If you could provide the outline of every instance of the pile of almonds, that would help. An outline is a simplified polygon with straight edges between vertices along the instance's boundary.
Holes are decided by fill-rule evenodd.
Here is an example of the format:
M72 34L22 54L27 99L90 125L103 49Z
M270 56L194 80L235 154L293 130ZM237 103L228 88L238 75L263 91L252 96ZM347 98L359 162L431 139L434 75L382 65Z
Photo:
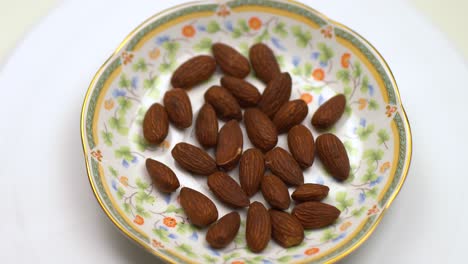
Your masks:
M205 148L216 148L214 159L203 149L185 142L176 143L171 153L176 162L184 169L194 174L207 176L207 186L221 202L233 208L247 208L246 237L247 245L252 252L261 252L267 245L271 237L284 248L300 244L304 238L304 229L318 229L333 224L341 213L333 206L320 202L328 195L329 187L317 184L304 183L303 170L312 166L316 153L328 172L339 181L347 180L350 169L349 160L343 144L335 135L328 133L321 134L315 141L310 130L301 123L308 115L308 107L303 100L290 100L292 82L289 73L282 72L271 49L261 42L250 47L249 57L250 61L230 46L218 42L212 46L213 57L205 55L193 57L181 65L173 74L171 81L173 88L164 94L163 105L156 103L151 106L144 117L143 132L147 141L153 144L160 144L166 137L169 130L169 122L181 130L192 126L192 109L187 90L209 79L218 66L225 75L220 80L221 86L213 85L204 94L205 103L201 108L195 122L195 131L198 142ZM191 223L199 227L209 227L206 236L207 242L214 248L225 248L236 236L240 225L240 215L235 210L218 219L218 211L215 204L206 195L184 186L180 191L180 203ZM345 95L339 94L327 101L314 113L311 122L314 127L322 131L331 127L343 114L346 103ZM148 158L146 162L146 168L155 185L160 191L169 193L177 190L180 186L177 176L169 167L158 161ZM262 95L255 86L243 79L250 73L251 65L257 78L266 83ZM243 135L239 122L243 120L250 142L256 147L243 151ZM267 210L261 202L250 203L250 197L260 190L271 209ZM291 202L287 186L298 186L291 196L296 203L291 214L285 212ZM287 133L288 151L276 145L280 133ZM239 185L227 172L239 166ZM226 122L218 129L218 118Z

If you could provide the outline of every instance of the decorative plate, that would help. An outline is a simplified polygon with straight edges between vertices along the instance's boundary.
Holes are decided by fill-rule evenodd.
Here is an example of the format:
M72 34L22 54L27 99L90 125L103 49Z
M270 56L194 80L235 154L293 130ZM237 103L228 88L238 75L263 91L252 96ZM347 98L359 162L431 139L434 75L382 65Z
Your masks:
M207 0L178 6L151 17L132 32L98 71L90 85L84 101L81 118L81 133L87 169L91 186L99 203L112 222L129 238L163 260L178 263L247 263L334 262L346 256L364 242L374 230L402 186L409 168L411 156L411 133L394 78L388 66L376 49L357 33L302 4L279 0L236 0L223 2ZM318 160L304 173L306 182L330 185L330 193L325 202L337 206L343 212L333 226L319 230L307 231L305 241L297 247L284 249L272 241L261 254L255 254L246 249L245 234L245 209L241 210L242 224L237 237L225 250L212 250L205 241L205 229L197 229L191 226L178 202L178 192L168 195L158 192L153 186L144 166L147 156L161 161L173 168L182 185L202 191L216 202L221 216L230 211L213 197L207 187L205 177L193 176L175 165L170 153L173 146L181 141L197 144L192 127L183 131L171 127L169 137L159 146L148 146L142 135L142 120L146 110L153 102L162 102L162 96L170 86L169 80L173 71L180 63L197 54L210 54L210 45L216 42L228 43L245 55L251 45L257 42L264 42L273 49L283 70L291 73L293 80L292 99L300 98L307 102L310 109L309 115L303 123L311 129L316 138L320 133L310 126L311 115L325 101L337 93L345 93L348 102L344 116L332 129L345 144L352 167L350 179L343 183L337 182L327 174ZM218 72L209 81L189 91L195 117L203 102L203 93L210 85L218 83L222 73ZM246 78L263 91L264 86L251 75ZM278 144L286 148L286 135L281 135ZM264 202L262 196L258 194L251 199ZM245 140L244 149L251 147L250 142ZM237 180L237 170L231 174Z

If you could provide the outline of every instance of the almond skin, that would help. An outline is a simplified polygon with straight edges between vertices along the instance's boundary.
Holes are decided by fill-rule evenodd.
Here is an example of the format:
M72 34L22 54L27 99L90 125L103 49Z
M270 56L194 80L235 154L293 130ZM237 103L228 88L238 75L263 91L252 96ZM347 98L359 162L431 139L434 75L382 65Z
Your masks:
M327 101L320 106L314 114L311 120L312 125L316 128L323 130L328 129L334 125L340 118L343 114L345 110L346 104L346 97L342 94L338 94Z
M239 178L240 184L242 188L249 197L253 195L259 190L262 179L264 174L265 168L263 153L257 149L253 148L245 151L242 156L240 160L239 169Z
M329 191L329 187L324 185L308 183L307 183L300 186L293 192L291 196L293 200L297 202L318 201L322 201L328 195Z
M236 166L238 162L241 157L243 148L243 134L238 122L235 120L230 120L220 129L218 137L218 142L216 150L216 162L219 167L227 171L232 170Z
M219 118L225 121L232 120L230 119L235 119L239 121L242 120L242 116L241 109L237 101L229 91L224 88L220 86L211 86L206 92L204 96L206 102L210 103L214 108Z
M316 141L317 154L325 168L333 177L339 181L345 181L349 177L350 169L350 164L348 156L345 148L343 144L339 138L334 135L330 133L326 133L319 136Z
M247 244L250 250L255 253L258 253L265 249L271 237L271 222L269 214L266 208L261 203L257 202L253 202L249 207L247 214L246 229L246 238Z
M263 92L262 96L258 104L258 108L264 112L268 117L273 118L276 113L289 99L291 94L292 82L291 78L289 73L281 73L273 78L268 84Z
M281 210L285 210L289 207L290 203L290 199L288 189L284 182L280 179L274 175L269 174L264 176L261 185L261 189L263 196L268 203L273 207Z
M238 212L232 212L227 214L221 218L214 224L208 229L206 236L206 240L212 248L219 249L226 247L236 236L240 227L240 216Z
M339 216L341 212L335 207L331 205L319 202L312 201L306 202L296 205L291 214L296 217L305 229L317 229L321 228L326 227L334 223Z
M235 208L240 208L249 206L250 202L248 197L237 183L237 182L224 172L219 171L209 175L207 183L211 191L223 202Z
M281 73L279 65L273 52L268 46L262 43L257 43L251 47L249 51L249 55L250 61L255 72L256 77L257 77L265 83L270 82L273 78Z
M278 140L278 136L276 128L271 120L263 112L256 108L248 108L244 113L244 121L248 137L253 145L265 152L273 148L277 144Z
M173 171L169 167L162 163L158 161L148 158L146 161L146 168L148 173L151 177L153 182L159 191L169 193L173 192L179 188L180 184L177 177Z
M199 227L203 227L207 226L216 221L218 217L218 213L217 209L215 205L208 197L197 191L187 187L183 187L180 192L180 202L181 206L184 210L189 219L190 219L191 223Z
M282 106L275 115L273 119L273 123L274 123L279 133L283 133L287 132L295 125L300 124L304 120L308 113L308 108L306 103L303 100L299 99L297 100L289 101Z
M271 209L269 211L271 221L272 229L272 236L275 241L283 247L287 248L298 245L304 240L304 230L300 222L296 218L285 212L277 210Z
M144 137L149 143L154 144L160 144L167 137L169 125L168 116L166 111L164 107L159 103L155 103L149 108L144 117L143 124L143 133Z
M186 61L177 68L173 74L171 79L171 83L174 88L179 88L188 89L207 80L212 76L216 69L216 62L214 58L210 56L204 55L199 55L201 56L196 56Z
M229 76L223 76L221 79L221 85L225 88L236 98L239 103L241 107L251 107L256 106L260 99L261 99L261 95L257 88L250 83L242 79Z
M276 147L265 154L266 167L268 168L277 176L287 184L295 186L300 185L304 183L304 177L302 171L300 167L296 161L287 151L280 147Z
M239 78L245 78L250 72L250 66L249 61L245 57L232 47L222 43L216 43L212 45L212 51L214 56L217 63L225 74L228 75Z
M315 145L313 136L310 130L306 127L302 125L296 125L289 130L287 139L288 143L288 147L290 152L294 158L303 169L307 168L312 166L315 156Z
M195 125L195 132L198 142L204 147L208 148L216 146L218 137L218 122L215 110L209 103L205 103L200 110L197 117Z
M168 114L169 119L173 125L178 128L183 129L191 126L192 122L192 108L190 100L186 91L180 88L176 88L166 92L163 99L164 105Z
M186 143L182 142L175 145L171 152L172 156L180 166L186 170L195 174L202 175L209 175L217 171L216 163L213 159L208 153L201 149L193 145Z

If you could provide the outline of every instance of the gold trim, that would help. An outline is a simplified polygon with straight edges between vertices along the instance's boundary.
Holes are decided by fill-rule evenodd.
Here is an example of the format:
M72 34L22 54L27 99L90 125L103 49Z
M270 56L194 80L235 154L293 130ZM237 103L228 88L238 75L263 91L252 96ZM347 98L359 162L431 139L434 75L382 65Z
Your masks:
M388 180L377 199L378 202L380 202L393 181L394 179L397 168L398 159L400 143L400 134L399 136L397 125L394 119L392 119L391 122L391 126L392 132L395 138L394 143L397 147L394 148L393 163L391 166L390 174L392 178Z
M88 177L94 194L100 206L117 228L135 242L156 256L170 263L175 263L175 261L161 254L126 230L120 223L115 220L102 201L92 180L90 164L89 163L89 154L87 151L85 143L85 116L87 103L93 87L111 59L115 57L134 35L149 22L156 18L179 8L186 7L201 3L210 2L208 1L195 1L175 6L157 13L146 20L137 27L128 35L124 39L113 53L99 69L88 87L84 100L81 113L81 120L80 125L82 145L84 153ZM407 151L408 157L404 166L400 182L395 191L390 197L378 218L372 226L363 237L347 250L339 255L327 261L326 263L334 263L342 259L360 246L373 232L378 225L389 207L401 189L406 179L411 162L412 152L412 135L410 125L405 111L401 101L400 93L393 74L386 61L372 44L359 34L346 26L336 21L329 18L318 11L301 3L291 0L286 0L286 2L290 2L320 16L326 20L331 24L346 29L355 35L373 51L384 65L395 90L397 96L397 100L400 104L401 109L400 114L404 117L403 121L406 128L408 146ZM306 262L310 261L316 257L301 260L301 262ZM180 258L185 259L185 257Z

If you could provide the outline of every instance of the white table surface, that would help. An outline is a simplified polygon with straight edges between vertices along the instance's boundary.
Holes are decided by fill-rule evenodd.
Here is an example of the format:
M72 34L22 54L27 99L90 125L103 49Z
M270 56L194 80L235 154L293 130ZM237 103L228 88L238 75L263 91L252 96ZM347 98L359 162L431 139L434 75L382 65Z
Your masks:
M95 72L128 33L143 20L158 11L184 1L135 0L131 1L66 1L45 18L20 44L0 71L0 112L3 118L0 124L0 192L3 198L0 204L0 263L156 263L156 259L126 239L113 226L98 205L88 183L80 140L79 123L81 105L88 85ZM468 94L466 78L468 70L461 57L437 31L404 1L384 1L364 0L344 1L310 0L304 2L358 31L374 44L387 60L396 77L413 131L413 161L404 187L377 229L367 242L341 263L463 263L467 247L468 227L467 198L468 176L466 170L468 164L467 141L461 137L467 134L468 120L465 107Z

